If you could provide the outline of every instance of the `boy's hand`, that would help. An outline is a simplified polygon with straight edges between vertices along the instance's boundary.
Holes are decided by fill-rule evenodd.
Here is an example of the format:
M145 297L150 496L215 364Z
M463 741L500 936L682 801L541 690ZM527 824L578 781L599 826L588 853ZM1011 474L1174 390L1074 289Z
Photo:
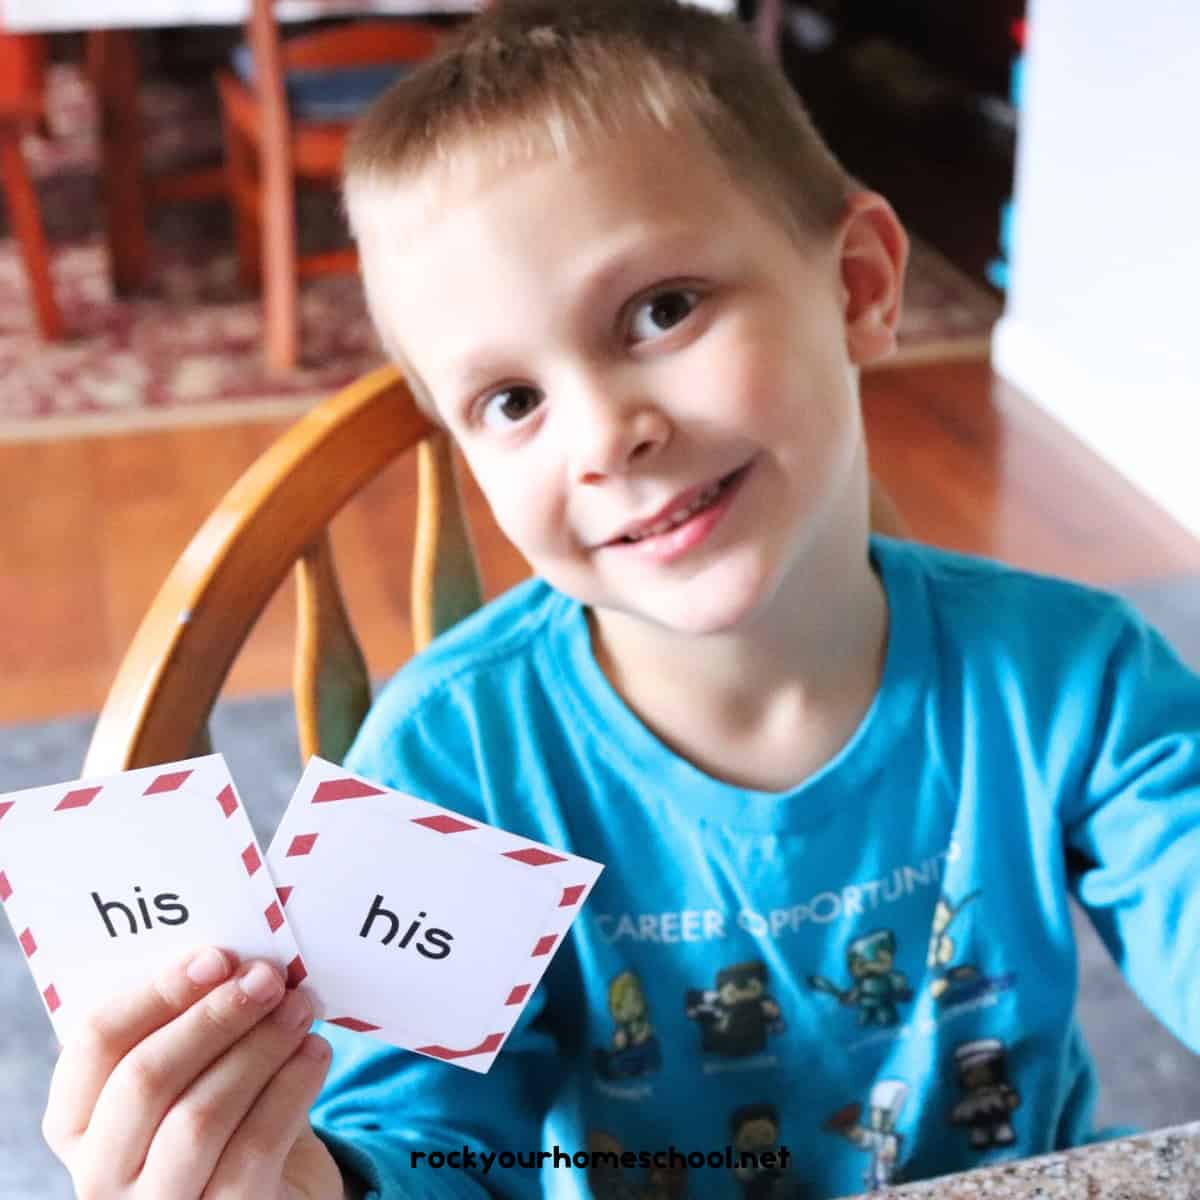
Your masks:
M307 1116L328 1071L329 1044L307 1032L312 1020L311 1004L297 991L286 993L280 973L263 962L238 965L230 953L210 949L197 952L152 983L102 1007L84 1022L64 1048L54 1072L43 1127L45 1139L70 1172L80 1200L186 1200L193 1197L208 1200L343 1200L343 1179L329 1152L311 1130Z

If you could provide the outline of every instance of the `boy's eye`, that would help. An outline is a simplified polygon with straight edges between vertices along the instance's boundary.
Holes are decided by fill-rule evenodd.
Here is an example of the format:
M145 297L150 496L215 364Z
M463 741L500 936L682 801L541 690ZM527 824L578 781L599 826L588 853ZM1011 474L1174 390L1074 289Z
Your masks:
M633 314L630 326L630 334L633 341L649 340L667 331L685 319L694 310L699 298L695 291L679 288L675 288L657 293L638 305Z
M483 423L492 428L503 428L520 422L536 409L541 398L537 390L527 386L516 386L497 391L487 398L482 410Z

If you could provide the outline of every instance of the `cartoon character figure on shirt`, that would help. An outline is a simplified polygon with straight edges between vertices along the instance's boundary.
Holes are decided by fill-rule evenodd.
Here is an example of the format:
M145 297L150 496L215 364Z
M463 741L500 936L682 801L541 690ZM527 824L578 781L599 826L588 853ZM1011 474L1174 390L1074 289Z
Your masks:
M651 1168L644 1185L639 1185L628 1178L620 1163L623 1147L618 1139L604 1131L593 1130L588 1133L588 1149L592 1156L588 1169L588 1187L595 1200L687 1200L687 1168L676 1164Z
M998 1039L980 1039L959 1045L953 1053L960 1086L965 1095L951 1110L950 1123L969 1127L970 1147L978 1150L1011 1145L1016 1141L1009 1114L1020 1105L1020 1095L1008 1083L1005 1047Z
M601 1077L611 1080L640 1076L656 1070L661 1066L661 1048L648 1016L648 1007L640 981L634 972L626 971L616 976L609 986L608 1007L614 1023L611 1049L596 1049L594 1057L595 1069Z
M588 1132L588 1150L591 1156L588 1168L588 1188L594 1200L640 1200L639 1190L627 1176L620 1163L620 1158L623 1148L619 1140L604 1131L592 1130Z
M640 1200L687 1200L687 1167L668 1162L665 1166L652 1166L648 1172L646 1185L640 1195Z
M979 978L981 972L975 967L967 964L949 965L957 950L955 940L950 936L949 927L970 902L979 896L980 892L972 892L956 905L952 904L945 895L940 896L935 907L929 948L927 956L927 967L933 975L930 991L935 1001L946 1002L953 998L955 989L963 985L972 983Z
M730 1125L736 1165L731 1169L742 1190L743 1200L803 1200L803 1186L787 1169L788 1152L779 1144L780 1126L778 1112L772 1104L764 1103L744 1106L731 1113ZM768 1152L777 1156L775 1164L769 1166L762 1163L762 1156ZM752 1156L743 1161L742 1155Z
M734 1058L765 1052L768 1034L780 1033L784 1027L779 1006L766 991L767 970L764 963L758 961L738 964L719 970L714 990L689 989L685 995L686 1016L700 1025L703 1051Z
M901 972L893 969L896 949L894 933L889 930L878 930L857 938L849 944L846 954L852 985L845 991L821 976L809 976L808 983L812 989L833 996L844 1006L857 1006L859 1024L889 1026L898 1024L900 1020L897 1003L912 1000L912 992L906 976Z
M638 1200L637 1189L625 1176L625 1172L619 1162L623 1147L617 1139L600 1129L590 1129L588 1133L588 1151L592 1157L588 1166L588 1189L596 1200Z
M869 1099L870 1116L866 1125L860 1121L861 1108L856 1102L832 1115L822 1127L827 1131L842 1136L871 1155L869 1166L863 1177L867 1191L876 1191L902 1181L899 1163L903 1137L894 1130L909 1092L908 1085L898 1080L881 1080L873 1086Z

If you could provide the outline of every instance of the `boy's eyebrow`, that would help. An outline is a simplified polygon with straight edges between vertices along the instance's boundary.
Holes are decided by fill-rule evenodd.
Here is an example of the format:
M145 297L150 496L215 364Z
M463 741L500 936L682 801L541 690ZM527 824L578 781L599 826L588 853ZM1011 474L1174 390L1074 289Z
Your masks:
M465 394L470 394L485 384L493 382L503 370L497 365L505 360L503 354L486 349L472 348L460 364L456 365L451 381L455 394L452 399L456 400ZM455 361L451 355L451 362Z
M617 288L630 285L625 282L631 277L638 278L638 287L646 286L651 280L643 281L639 277L644 274L657 275L667 269L666 260L693 250L698 245L696 231L682 227L656 230L647 235L644 231L616 238L596 255L593 263L583 265L577 274L579 303L586 306ZM679 273L673 270L667 274Z
M464 406L485 386L490 387L500 380L522 375L519 354L512 347L479 345L465 342L445 349L443 361L448 364L440 386L437 390L449 412Z
M665 260L695 248L698 240L694 231L680 227L647 235L643 232L620 236L596 253L592 263L584 263L571 274L568 303L576 310L572 315L588 314L595 304L617 290L645 286L654 281L641 279L643 275L657 276L667 268ZM455 364L453 383L457 390L466 392L493 380L513 356L500 347L495 348L462 343L461 349L452 345L446 349L446 359Z

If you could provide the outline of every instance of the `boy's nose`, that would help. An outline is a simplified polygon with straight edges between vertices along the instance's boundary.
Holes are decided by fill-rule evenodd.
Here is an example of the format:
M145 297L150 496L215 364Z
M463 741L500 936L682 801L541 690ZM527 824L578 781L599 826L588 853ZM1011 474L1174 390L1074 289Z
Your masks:
M656 455L670 440L671 426L666 416L656 405L647 402L609 403L600 402L580 406L579 427L570 433L574 443L577 479L582 483L597 483L608 477L623 474Z

